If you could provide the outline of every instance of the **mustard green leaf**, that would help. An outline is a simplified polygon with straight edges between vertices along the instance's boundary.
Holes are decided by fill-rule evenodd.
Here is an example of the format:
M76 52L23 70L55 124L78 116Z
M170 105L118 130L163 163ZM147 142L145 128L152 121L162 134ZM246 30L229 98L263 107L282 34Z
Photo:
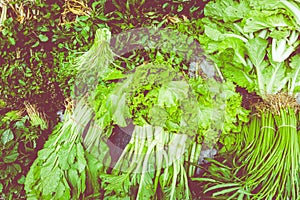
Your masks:
M38 35L38 36L41 41L42 42L46 42L50 39L45 35L42 34Z
M7 129L2 133L1 140L3 144L4 145L14 139L14 135L11 129Z

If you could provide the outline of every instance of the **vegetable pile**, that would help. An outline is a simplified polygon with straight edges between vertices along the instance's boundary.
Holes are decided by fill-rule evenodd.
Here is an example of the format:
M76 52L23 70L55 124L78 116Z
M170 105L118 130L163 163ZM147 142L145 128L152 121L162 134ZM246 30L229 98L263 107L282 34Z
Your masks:
M67 106L63 122L58 125L32 165L25 179L26 196L30 199L164 199L299 199L300 155L299 121L300 69L300 5L299 0L239 0L212 0L207 3L204 9L204 17L192 23L184 17L180 18L167 16L165 20L177 21L163 30L164 21L148 28L134 29L112 38L109 28L101 28L96 31L94 43L89 50L76 59L76 77L72 95L73 103ZM243 97L249 94L258 98L245 105L243 98L237 91L244 91ZM46 128L48 124L42 120L33 120L35 126ZM207 158L207 152L213 153L219 151L215 158ZM179 37L176 45L167 41ZM198 42L203 46L203 56L198 48ZM30 118L43 119L33 113ZM191 183L196 184L196 189L192 190Z
M204 9L205 18L201 19L204 24L204 34L199 39L209 57L218 65L226 80L229 80L251 92L255 91L263 100L263 102L252 105L252 113L249 124L243 128L240 138L236 143L235 158L231 164L232 168L223 166L226 172L221 179L212 176L212 172L218 170L211 168L210 176L207 192L212 191L214 196L224 195L228 199L238 198L265 199L299 199L299 139L298 132L299 106L296 100L300 85L299 71L300 67L299 44L299 20L300 12L299 1L274 0L262 1L252 1L244 0L239 2L231 0L222 1L216 0L208 3Z
M226 137L233 131L238 132L241 128L239 121L245 121L248 114L241 106L241 96L234 92L235 86L230 82L221 83L215 80L201 77L190 78L167 62L156 60L150 63L138 66L133 71L125 71L110 59L113 54L108 45L110 32L106 29L99 29L96 34L95 43L88 52L78 59L79 74L77 91L83 91L87 88L93 88L94 82L81 82L93 74L92 81L98 77L99 81L94 91L89 91L90 95L86 98L83 92L76 96L78 101L71 113L66 113L64 123L53 134L39 153L26 178L25 189L29 197L48 199L53 195L57 198L108 197L125 198L134 197L138 199L154 198L159 195L165 198L176 199L191 198L188 182L191 176L195 176L202 145L205 149L215 147L219 137L225 150L232 145ZM110 151L114 151L115 146L109 145L109 137L113 134L114 126L126 128L130 124L134 125L133 133L128 133L131 139L119 158L111 157ZM97 77L92 73L97 71L97 64L101 66L101 72ZM49 174L56 175L56 180L47 178ZM89 189L84 185L92 185ZM65 154L70 156L65 160ZM90 161L94 166L89 166Z

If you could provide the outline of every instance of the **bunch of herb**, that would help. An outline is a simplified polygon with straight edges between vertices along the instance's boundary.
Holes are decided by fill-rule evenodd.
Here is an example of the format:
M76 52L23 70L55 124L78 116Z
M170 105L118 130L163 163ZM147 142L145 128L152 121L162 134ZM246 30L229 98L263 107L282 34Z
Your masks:
M214 80L206 82L200 78L190 80L178 70L173 69L174 62L165 61L160 53L153 63L141 65L126 74L118 68L111 68L108 57L98 53L97 43L87 54L82 56L79 63L83 63L81 70L85 72L98 66L96 60L102 63L100 67L107 70L107 73L103 73L99 83L91 98L91 102L95 111L95 122L91 122L91 126L98 126L98 130L92 128L85 136L83 142L88 151L96 157L103 156L103 152L100 149L101 143L111 135L113 126L125 127L131 122L136 126L130 140L110 175L101 172L102 186L106 196L113 195L117 197L136 196L137 198L152 197L160 185L165 196L171 198L190 198L187 182L187 177L194 176L204 137L206 145L210 147L214 146L219 137L219 131L229 132L236 121L236 112L228 113L229 118L225 119L224 110L226 102L230 100L235 103L236 109L240 106L240 96L233 92L233 84L227 83L223 85ZM223 131L222 120L225 120L227 126ZM178 141L185 141L183 145L178 146ZM215 112L218 107L218 119ZM175 177L180 174L181 180ZM92 57L92 63L88 62ZM133 193L134 188L138 189ZM114 185L117 180L118 185Z
M75 83L75 95L80 97L80 93L84 94L89 91L93 91L98 83L98 80L104 77L108 73L109 69L109 65L113 62L115 54L112 51L110 47L111 32L106 28L99 28L96 32L94 42L92 46L89 50L78 57L76 62L77 76Z

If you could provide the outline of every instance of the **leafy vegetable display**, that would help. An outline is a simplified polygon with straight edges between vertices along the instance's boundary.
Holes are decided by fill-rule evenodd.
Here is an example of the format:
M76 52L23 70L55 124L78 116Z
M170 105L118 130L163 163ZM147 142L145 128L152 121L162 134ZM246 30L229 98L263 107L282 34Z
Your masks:
M82 198L88 196L99 197L99 195L118 198L127 198L134 197L138 199L155 198L160 192L164 198L174 199L191 198L187 180L195 175L202 146L206 148L212 148L217 142L221 134L221 140L225 148L229 148L232 144L226 138L232 130L238 131L241 127L236 123L240 120L244 121L248 113L240 107L241 101L241 96L234 92L235 86L230 82L221 83L213 79L204 79L199 76L191 79L184 75L178 70L173 68L171 63L156 60L151 63L138 66L132 71L125 73L111 61L113 53L107 45L109 41L107 29L97 31L95 42L91 49L78 59L79 86L83 86L78 91L85 87L91 89L94 83L98 83L95 91L87 91L91 94L87 101L85 98L76 103L72 113L67 112L65 120L61 126L49 139L45 145L44 149L39 152L38 156L26 178L25 187L28 198L59 199ZM130 135L131 139L125 148L120 158L114 163L109 161L114 159L108 153L108 139L113 133L113 127L118 126L124 128L130 124L134 125L133 131ZM79 82L90 76L93 78L91 83ZM93 77L93 72L97 71L97 66L101 68L101 73ZM84 93L75 97L83 98ZM111 173L106 170L111 167ZM57 178L50 180L53 175ZM98 78L100 82L94 82ZM238 113L240 118L235 117Z
M230 80L251 92L255 91L264 101L252 106L254 115L251 119L249 126L243 129L241 139L236 144L236 150L238 165L233 168L235 178L222 180L226 183L212 182L212 186L206 191L214 191L222 188L222 191L214 192L214 196L223 195L229 195L225 198L236 198L267 199L271 198L282 199L298 199L300 188L298 184L299 170L299 138L297 129L299 114L298 105L295 98L299 91L300 78L299 71L300 67L299 44L299 18L300 6L299 1L274 0L260 1L237 1L229 0L223 1L218 0L207 3L204 12L205 16L202 20L204 27L204 34L198 38L209 57L218 65L226 80Z

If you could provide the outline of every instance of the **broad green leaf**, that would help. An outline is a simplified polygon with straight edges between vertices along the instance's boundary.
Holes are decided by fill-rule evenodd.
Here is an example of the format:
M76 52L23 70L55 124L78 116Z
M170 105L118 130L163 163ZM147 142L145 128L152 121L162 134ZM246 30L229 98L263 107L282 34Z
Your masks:
M299 92L295 90L300 86L300 58L299 54L296 55L291 58L291 60L290 65L289 65L292 69L290 73L291 74L291 78L289 84L289 94L292 95L293 95L294 92Z
M121 79L125 77L120 70L112 70L111 73L110 71L106 77L105 76L103 80L107 81L112 80Z
M53 198L54 199L64 199L65 193L65 189L66 191L65 185L60 181L56 189L55 194Z
M100 185L98 181L99 177L99 173L103 166L101 165L104 165L100 162L104 159L98 159L96 158L92 155L87 152L84 153L86 153L87 163L87 169L89 180L91 184L92 185L87 185L88 189L90 187L94 189L92 190L98 191L100 189Z
M70 168L67 172L68 177L67 179L70 183L72 191L72 193L77 195L78 191L79 193L78 188L80 184L81 184L79 175L77 170L73 168Z
M162 86L160 90L159 89L158 100L158 105L162 107L165 105L166 106L170 106L177 105L178 102L188 97L189 87L189 85L184 81L170 81L170 82Z
M58 154L58 161L59 165L62 170L66 170L69 169L70 165L69 167L67 156L69 156L68 153L69 155L68 149L69 151L69 145L66 145L62 146L59 150L57 156Z
M218 30L206 25L203 27L205 28L205 32L204 32L208 37L214 41L220 41L224 39L224 37L222 33Z
M67 156L67 160L69 165L72 165L73 164L75 160L76 154L77 151L76 146L72 146L72 147L69 152Z
M248 51L249 56L252 63L255 66L256 70L257 81L258 89L258 94L263 95L265 94L266 90L266 82L268 82L263 75L263 72L265 68L268 64L264 59L266 55L266 50L268 43L268 41L258 37L256 37L256 38L248 40L246 47Z
M285 87L287 83L290 78L287 74L286 72L287 66L282 62L275 62L271 61L271 66L267 67L263 73L263 77L265 80L269 80L266 83L266 90L265 90L267 94L275 94L279 92Z
M24 121L17 121L14 125L15 128L22 129L26 129L27 127L25 125Z
M3 157L4 164L5 163L12 163L16 161L19 155L18 150L18 145L14 145L16 146L10 151L9 152L8 154Z
M252 0L248 2L250 3L250 5L258 10L271 10L280 8L280 3L281 5L280 1L276 0L263 0L265 1L257 0Z
M214 2L212 1L208 3L207 4L204 9L204 12L205 16L210 16L214 18L220 20L224 20L225 22L234 21L243 18L243 13L248 11L247 4L246 5L243 0L242 4L240 4L235 1L231 0L228 0L224 1L220 1Z
M285 30L274 30L268 35L272 38L276 38L274 39L280 40L286 38L290 35L290 31L283 29Z
M246 22L243 30L244 30L245 33L250 33L258 31L264 29L275 27L288 27L292 24L289 22L288 22L287 18L281 14L279 15L277 14L273 11L268 11L270 12L265 11L263 12L255 10L256 11L251 11L249 14L250 17L246 19Z
M54 150L53 148L45 148L41 150L38 152L38 158L42 160L46 160Z
M46 42L50 39L45 35L41 34L38 36L39 38L42 42Z
M25 176L23 175L22 174L21 178L19 178L17 182L20 184L24 184L25 182Z
M280 0L280 1L285 7L293 16L294 17L299 31L300 17L300 13L299 2L298 0L298 5L296 2L284 0Z
M121 194L126 194L129 192L131 185L130 179L128 174L115 175L109 174L101 174L100 177L101 179L105 185L105 189L107 194L109 194L112 192L118 193Z
M83 145L82 147L81 143L78 143L77 146L77 157L78 167L79 173L82 173L85 169L87 164L85 159Z
M6 130L2 133L1 140L3 144L4 145L14 139L14 135L11 129L8 129Z
M46 179L53 170L55 166L57 159L57 155L55 152L53 153L43 162L43 166L41 168L41 173L40 175L41 179Z
M56 192L57 186L59 185L62 174L62 173L58 167L55 167L43 180L42 178L41 186L42 186L41 188L43 192L43 195L51 195L51 194Z
M253 39L249 39L247 43L246 42L246 47L248 51L248 54L252 63L261 71L263 70L260 66L265 57L266 53L266 49L268 44L268 41L258 37L257 37Z
M249 7L248 2L244 1L239 1L241 2L237 4L233 4L225 8L224 13L224 21L227 22L232 21L236 21L244 18L244 17L249 11Z

